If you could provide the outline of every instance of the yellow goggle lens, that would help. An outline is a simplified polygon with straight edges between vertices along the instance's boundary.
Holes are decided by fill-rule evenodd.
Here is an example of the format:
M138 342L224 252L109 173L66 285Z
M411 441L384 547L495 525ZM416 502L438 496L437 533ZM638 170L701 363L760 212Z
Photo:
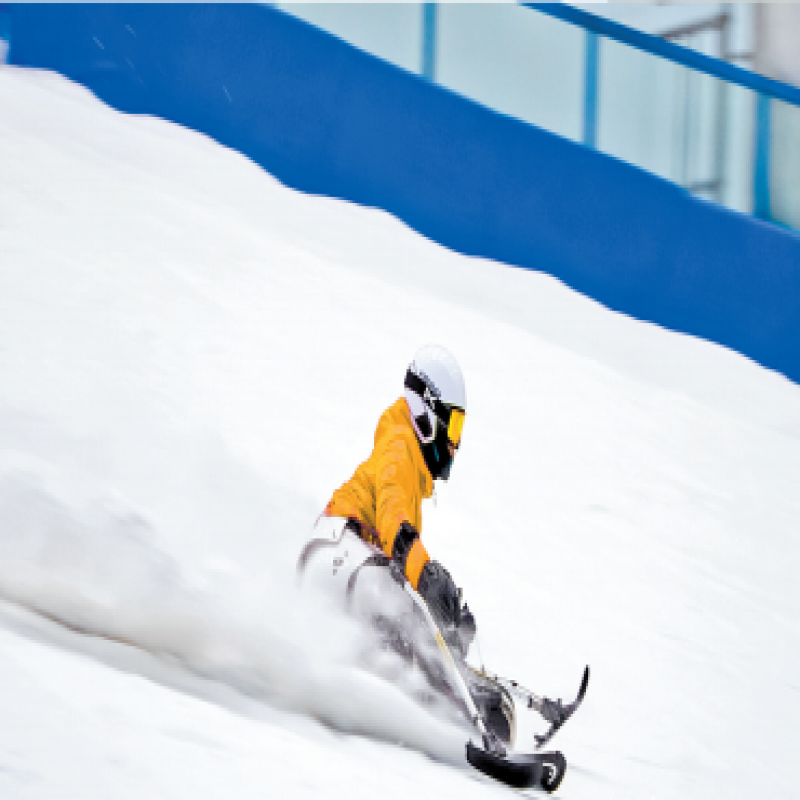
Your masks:
M459 409L454 409L451 410L448 428L448 438L455 447L459 447L465 418L465 412Z

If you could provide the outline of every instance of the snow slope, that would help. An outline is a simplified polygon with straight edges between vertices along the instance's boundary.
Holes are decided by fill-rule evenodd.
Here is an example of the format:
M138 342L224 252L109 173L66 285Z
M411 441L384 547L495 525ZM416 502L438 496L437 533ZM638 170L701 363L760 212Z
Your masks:
M800 463L800 388L729 350L617 315L545 276L454 254L420 237L386 214L288 190L240 156L193 132L156 119L119 115L76 86L50 73L0 68L0 779L2 798L119 797L407 796L413 792L477 798L508 792L462 765L463 733L353 665L359 632L306 603L292 584L295 556L330 494L368 454L378 414L399 395L403 372L417 346L434 340L454 351L466 374L470 418L451 479L425 511L424 541L466 590L487 665L553 697L573 693L584 662L593 665L592 685L584 708L556 740L572 765L559 795L572 798L791 797L800 773L792 757L800 726L800 595L797 590Z

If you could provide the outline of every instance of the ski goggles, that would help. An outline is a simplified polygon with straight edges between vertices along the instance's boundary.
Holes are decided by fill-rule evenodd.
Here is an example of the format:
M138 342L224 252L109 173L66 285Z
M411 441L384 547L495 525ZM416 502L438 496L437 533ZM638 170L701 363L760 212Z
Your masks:
M449 418L447 422L448 440L457 448L459 447L465 418L465 413L462 409L455 407L449 407Z
M409 369L406 375L405 386L421 397L423 401L432 411L447 431L448 440L457 448L460 444L465 417L465 411L459 407L445 404L439 398L431 389L428 383L421 377Z

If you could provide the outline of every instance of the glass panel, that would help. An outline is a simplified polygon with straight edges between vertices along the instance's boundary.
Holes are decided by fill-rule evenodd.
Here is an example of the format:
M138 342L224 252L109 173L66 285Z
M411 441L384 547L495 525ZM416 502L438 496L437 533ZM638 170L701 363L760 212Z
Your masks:
M439 4L436 78L439 83L501 112L535 124L575 140L582 138L583 112L583 89L586 34L582 29L516 5L478 4Z
M436 9L435 78L437 82L494 109L576 140L582 138L584 61L586 34L582 29L513 4L438 4ZM278 3L277 7L330 32L364 50L413 72L421 72L423 43L423 4Z
M601 43L600 59L599 120L599 149L636 164L658 175L685 185L691 176L689 140L693 137L691 114L686 113L696 87L690 70L612 40L604 39Z
M771 137L770 170L770 193L772 218L777 222L800 230L800 108L777 100L772 100L770 109Z
M756 93L743 87L726 84L724 155L722 202L729 207L745 213L753 213L753 163L755 148Z
M754 137L756 97L754 92L606 38L601 45L600 125L599 148L619 158L642 167L682 186L700 196L746 212L752 212Z
M419 72L421 64L422 3L324 3L275 3L276 7L332 33L358 47L410 71Z

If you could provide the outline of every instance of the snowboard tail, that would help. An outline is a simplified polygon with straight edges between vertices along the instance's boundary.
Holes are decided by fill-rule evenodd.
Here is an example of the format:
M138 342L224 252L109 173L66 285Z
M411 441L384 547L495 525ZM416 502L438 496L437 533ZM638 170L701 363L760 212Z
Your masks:
M557 790L563 780L566 770L566 761L562 753L557 752L528 754L506 753L502 755L480 748L469 742L466 747L467 761L475 768L492 778L515 788L535 788L551 793Z

